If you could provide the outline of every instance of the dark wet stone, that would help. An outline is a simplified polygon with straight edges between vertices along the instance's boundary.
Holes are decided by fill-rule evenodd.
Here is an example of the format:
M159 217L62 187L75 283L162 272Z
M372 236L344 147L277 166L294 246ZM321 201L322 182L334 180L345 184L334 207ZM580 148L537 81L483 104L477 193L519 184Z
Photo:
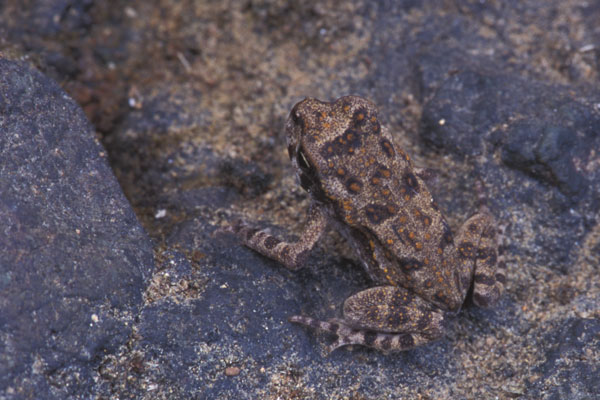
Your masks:
M574 164L574 158L588 158L589 145L593 145L594 141L579 143L581 150L578 155L573 149L576 144L577 138L576 128L564 126L550 126L538 120L512 125L507 132L508 142L503 146L502 159L508 166L521 170L550 184L558 187L561 192L568 196L577 197L584 194L589 184L582 173L578 172ZM573 121L565 121L569 123Z
M514 77L489 76L476 71L466 71L448 78L436 92L434 97L424 108L422 121L423 125L421 133L424 140L433 146L462 156L467 155L472 156L481 153L484 140L483 135L489 131L494 124L505 120L509 116L514 103L513 93L506 89L506 82ZM458 102L466 106L458 110L453 106Z
M99 361L104 354L113 352L127 341L131 333L130 315L134 315L141 305L143 288L153 269L152 247L107 164L103 149L95 140L93 132L82 111L56 84L25 64L0 59L0 217L3 227L0 231L0 337L0 389L29 398L63 398L90 395Z

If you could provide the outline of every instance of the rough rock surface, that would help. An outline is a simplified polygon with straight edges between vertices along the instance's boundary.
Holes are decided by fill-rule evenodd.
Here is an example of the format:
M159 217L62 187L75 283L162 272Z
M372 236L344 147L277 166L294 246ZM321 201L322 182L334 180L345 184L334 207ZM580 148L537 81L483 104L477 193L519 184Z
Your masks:
M101 2L60 0L42 2L7 0L0 7L0 51L6 58L28 58L77 100L101 137L116 177L153 242L157 268L146 282L141 271L150 272L147 245L130 214L112 225L95 215L86 198L73 201L87 221L106 225L94 230L138 251L128 267L116 261L109 265L139 277L134 286L112 274L93 275L98 287L118 282L126 288L85 302L85 308L74 308L60 320L64 325L88 322L98 306L110 309L91 330L99 346L48 334L41 356L10 345L0 349L0 358L14 360L0 381L0 397L12 397L18 373L28 377L26 399L53 386L47 397L192 398L494 398L591 399L598 393L600 290L598 271L600 263L600 60L599 5L588 1L529 0L516 3L469 1L322 1L288 2L279 0L202 2L162 0ZM449 335L435 344L402 353L388 355L361 348L339 350L327 357L322 350L329 339L289 324L287 316L303 313L322 318L337 316L343 299L370 284L346 244L334 232L317 245L305 269L295 274L239 245L233 236L218 231L237 217L292 237L300 232L308 197L296 183L287 156L282 124L292 105L306 96L333 99L352 92L374 100L399 145L420 165L438 172L430 187L454 227L464 220L475 207L474 181L483 180L495 215L507 225L507 289L499 305L490 311L468 306L452 323ZM65 197L98 187L98 176L82 174L69 180L58 174L67 167L50 167L15 149L10 155L16 172L0 184L13 186L53 171ZM46 282L72 278L63 289L93 295L79 269L55 269L46 270ZM59 249L118 250L103 243L79 244L69 229L53 238ZM11 231L47 215L37 207L27 208L6 225ZM62 310L70 305L56 289L44 306ZM3 283L0 300L27 309L29 296L5 296ZM47 236L27 235L27 246L46 252ZM2 124L10 114L5 105L17 101L14 95L0 99ZM51 323L37 324L30 317L18 329L30 333ZM66 166L78 165L86 152L71 150ZM16 325L6 325L2 307L2 338L16 335ZM63 96L55 96L47 107L59 115ZM113 197L111 178L105 178L102 200ZM42 206L57 209L64 199L57 194ZM11 271L27 261L1 249L12 257ZM89 148L72 140L59 144L68 149ZM116 235L124 225L130 227L128 238ZM50 98L50 85L34 97ZM83 257L65 250L61 257ZM119 202L111 212L128 208ZM88 298L68 296L70 303ZM33 102L29 114L40 114ZM57 353L61 362L47 361Z
M106 160L106 153L95 139L90 125L80 107L55 83L24 63L0 59L0 222L0 360L0 398L66 398L73 395L93 396L99 376L97 370L103 357L116 352L132 336L132 324L143 301L142 294L153 269L152 246L120 188Z

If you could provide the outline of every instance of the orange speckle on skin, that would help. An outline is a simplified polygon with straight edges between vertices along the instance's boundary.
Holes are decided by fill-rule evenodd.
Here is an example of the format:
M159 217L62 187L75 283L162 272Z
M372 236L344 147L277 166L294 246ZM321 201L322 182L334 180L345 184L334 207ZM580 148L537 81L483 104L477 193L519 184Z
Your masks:
M331 127L330 123L326 122L324 122L322 126L323 126L324 129L329 129Z
M416 217L417 215L417 217L421 215L420 211L418 209L414 209L413 212Z
M323 119L325 119L327 116L328 115L324 112L321 112L320 118Z
M410 195L406 194L404 197L405 201L408 201L406 202L410 201L411 198Z
M388 245L392 245L393 244L393 240L391 239L387 239L387 243Z
M331 168L333 168L334 167L334 163L331 161L328 162L328 167Z
M372 184L375 185L379 185L381 182L379 178L375 177L373 177L371 181Z
M386 189L385 188L382 192L384 196L389 196L391 192L389 191L391 190Z
M369 240L369 244L372 250L373 248L374 250L375 245L373 240Z
M354 192L359 192L361 188L361 187L358 183L354 182L350 184L350 189Z
M345 170L342 168L338 168L337 173L340 177L341 176L345 175Z
M374 116L372 116L370 120L371 122L375 123L377 120L378 119Z
M356 118L358 121L362 121L364 119L364 115L363 113L359 113L356 117Z
M344 111L347 112L350 110L350 106L349 105L345 105L343 108Z
M399 222L402 223L406 223L407 221L407 220L406 216L403 216L399 217Z
M410 231L408 235L410 239L414 239L415 237L415 233L412 231Z
M438 248L437 251L438 254L442 254L443 252L442 248Z
M427 233L425 233L424 237L426 240L430 240L431 238L431 234Z
M423 244L421 242L417 242L416 244L415 242L415 247L417 250L421 250L423 248Z

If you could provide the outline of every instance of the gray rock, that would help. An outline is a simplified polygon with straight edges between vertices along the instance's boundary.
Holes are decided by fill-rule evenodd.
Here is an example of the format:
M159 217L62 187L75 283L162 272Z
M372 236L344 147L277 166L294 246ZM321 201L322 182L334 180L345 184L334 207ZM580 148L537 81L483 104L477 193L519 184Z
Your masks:
M153 271L152 246L107 164L105 152L95 139L93 132L82 111L56 84L24 63L0 59L0 219L3 223L0 236L0 393L18 398L62 398L93 395L92 388L98 377L96 370L104 354L114 352L130 338L133 321L141 305L143 288Z

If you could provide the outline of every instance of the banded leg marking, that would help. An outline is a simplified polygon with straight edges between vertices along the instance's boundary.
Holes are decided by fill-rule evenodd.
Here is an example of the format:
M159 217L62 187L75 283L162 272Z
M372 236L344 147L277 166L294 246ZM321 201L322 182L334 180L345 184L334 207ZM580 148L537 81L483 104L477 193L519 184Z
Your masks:
M318 211L317 207L311 207L308 216L306 226L298 241L294 242L285 242L263 230L257 229L241 223L234 225L231 229L242 241L246 246L270 258L280 262L289 269L296 270L303 266L311 250L324 231L327 225L327 219L325 215Z
M426 333L418 332L390 333L358 328L354 328L344 322L344 320L332 319L328 321L323 321L305 316L296 315L289 318L290 322L297 323L313 329L329 333L337 336L336 340L326 349L330 353L338 348L349 345L362 345L386 352L407 350L428 343L437 339L443 335L443 331Z

